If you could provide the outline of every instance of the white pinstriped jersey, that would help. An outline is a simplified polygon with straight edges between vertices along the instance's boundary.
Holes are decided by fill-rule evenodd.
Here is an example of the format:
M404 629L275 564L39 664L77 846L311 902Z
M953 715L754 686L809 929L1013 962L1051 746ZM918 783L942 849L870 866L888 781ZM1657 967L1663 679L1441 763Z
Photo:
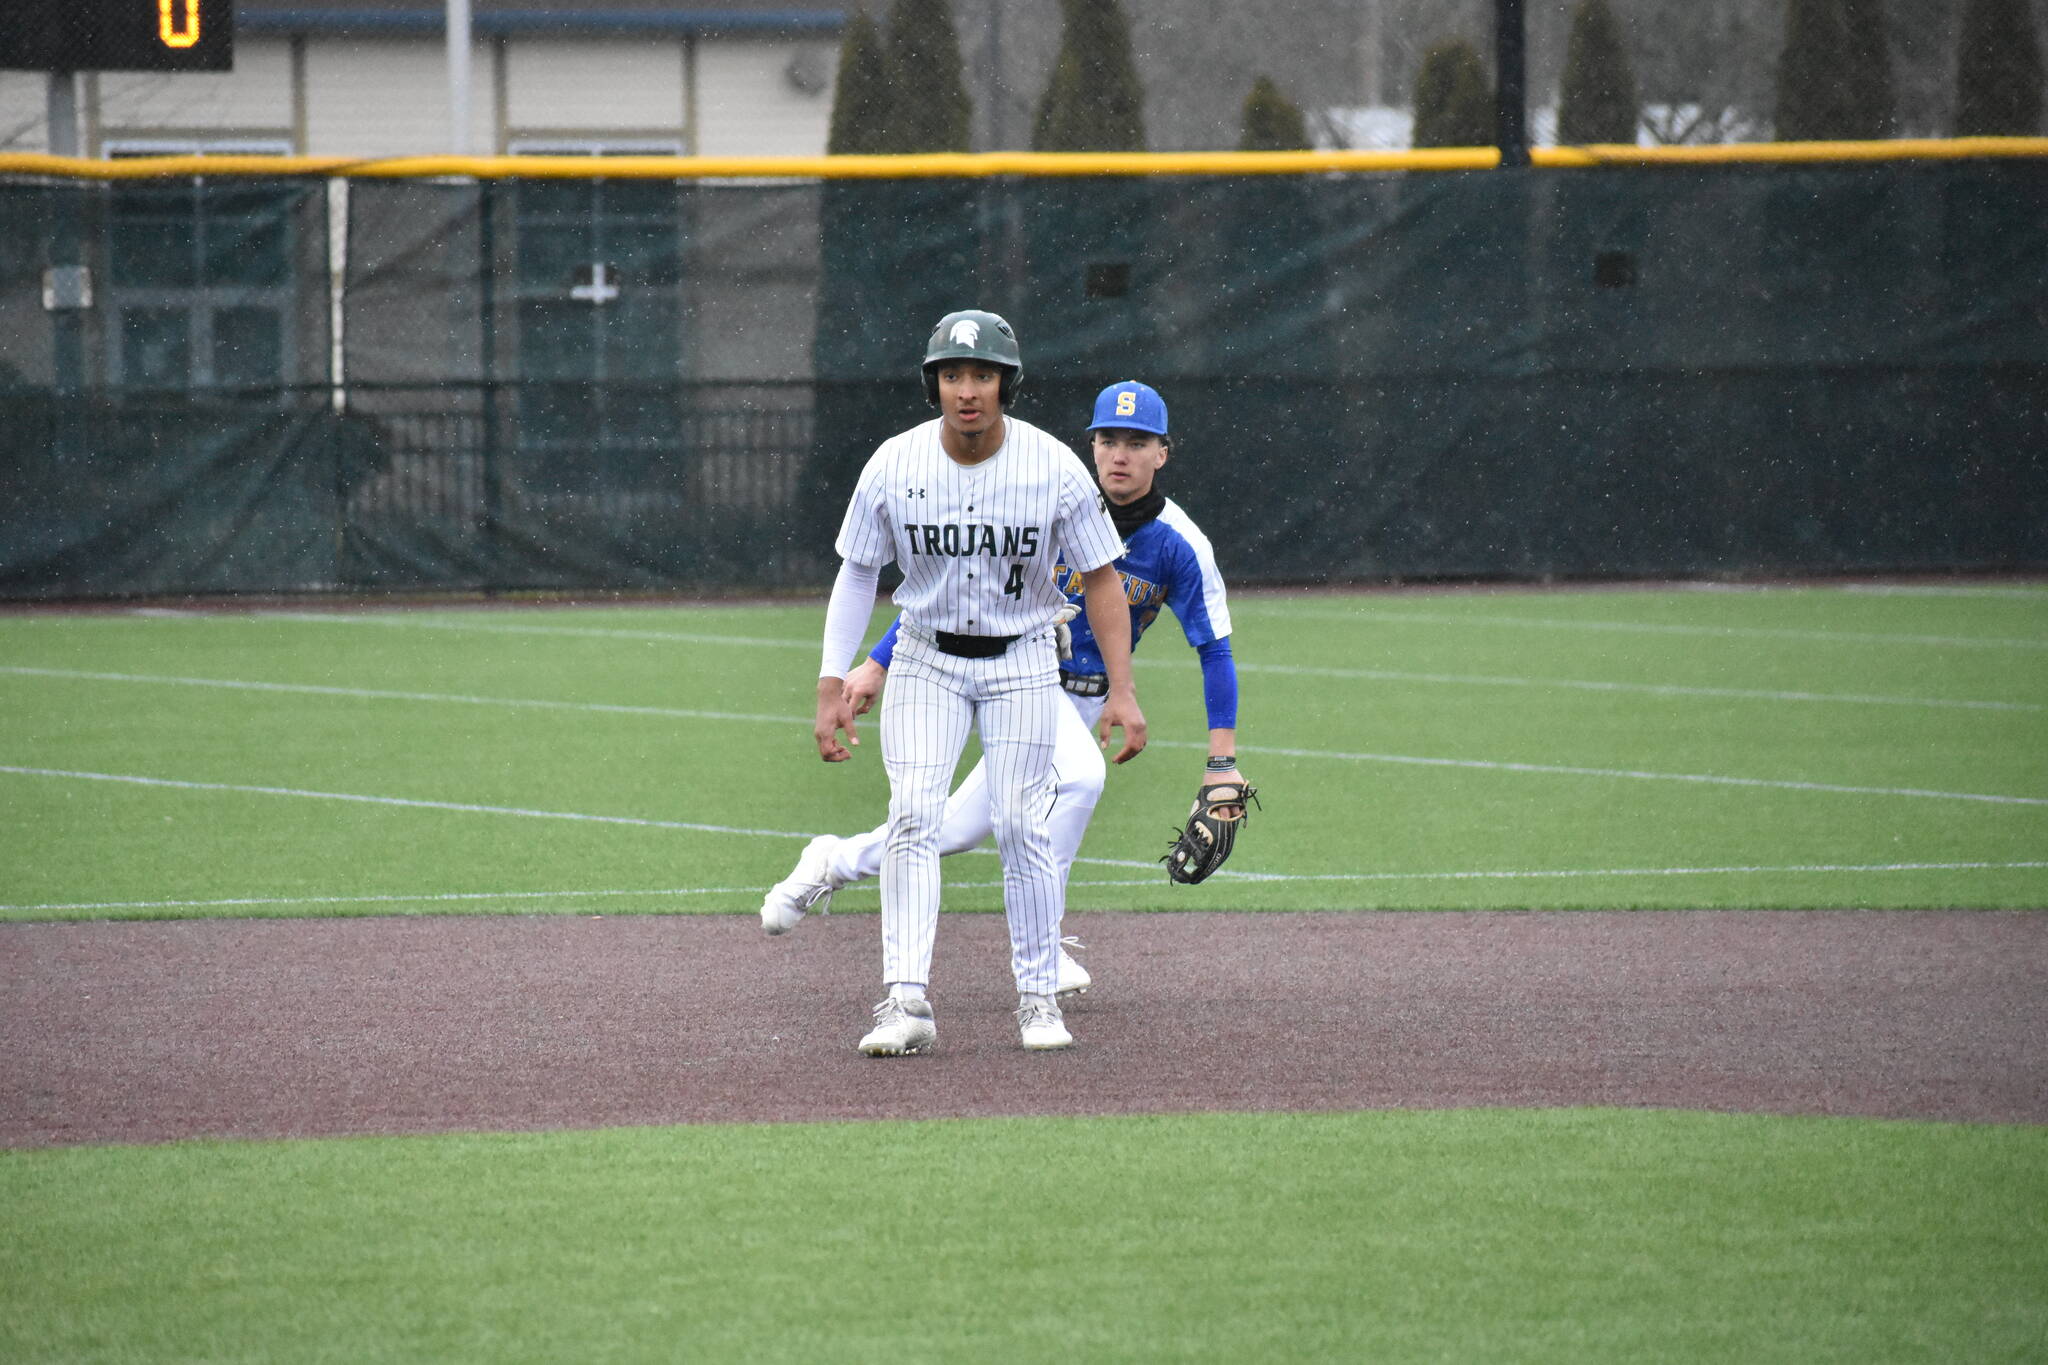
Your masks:
M856 565L878 568L894 560L905 577L892 599L907 621L930 630L977 635L1019 635L1047 626L1064 599L1054 580L1054 562L1063 553L1069 568L1087 570L1111 563L1125 550L1101 496L1078 456L1064 443L1037 427L1006 414L1004 445L978 465L962 466L941 447L942 420L934 419L885 441L870 458L856 486L835 545L839 556Z

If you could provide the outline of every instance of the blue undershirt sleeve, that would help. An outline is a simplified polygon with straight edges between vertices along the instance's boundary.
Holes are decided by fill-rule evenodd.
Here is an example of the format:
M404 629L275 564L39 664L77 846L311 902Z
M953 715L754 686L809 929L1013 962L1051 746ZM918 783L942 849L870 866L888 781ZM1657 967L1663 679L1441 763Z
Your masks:
M899 615L890 625L885 633L869 653L869 657L880 663L886 670L891 664L895 646L900 630L901 618Z
M1197 649L1202 668L1204 696L1209 729L1236 729L1238 684L1230 642L1227 636L1206 642Z

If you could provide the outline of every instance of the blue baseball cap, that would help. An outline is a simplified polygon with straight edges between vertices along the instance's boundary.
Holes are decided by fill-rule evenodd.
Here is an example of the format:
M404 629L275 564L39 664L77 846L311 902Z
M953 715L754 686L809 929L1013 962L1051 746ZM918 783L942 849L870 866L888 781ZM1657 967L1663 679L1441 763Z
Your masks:
M1136 381L1122 381L1105 388L1097 397L1089 431L1106 428L1132 429L1162 435L1168 435L1168 417L1165 403L1157 391L1150 386Z

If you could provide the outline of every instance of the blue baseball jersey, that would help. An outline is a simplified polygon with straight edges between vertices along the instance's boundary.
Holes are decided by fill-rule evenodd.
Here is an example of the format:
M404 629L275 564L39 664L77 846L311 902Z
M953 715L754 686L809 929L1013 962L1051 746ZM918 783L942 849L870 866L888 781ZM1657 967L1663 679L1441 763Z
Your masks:
M1168 497L1159 515L1133 532L1126 540L1126 553L1114 561L1130 603L1133 650L1164 607L1171 609L1189 644L1197 649L1232 634L1223 581L1209 540L1178 504ZM1073 657L1061 665L1069 672L1086 675L1105 673L1105 667L1084 610L1071 624ZM1058 587L1072 602L1082 603L1082 577L1062 560L1054 567Z

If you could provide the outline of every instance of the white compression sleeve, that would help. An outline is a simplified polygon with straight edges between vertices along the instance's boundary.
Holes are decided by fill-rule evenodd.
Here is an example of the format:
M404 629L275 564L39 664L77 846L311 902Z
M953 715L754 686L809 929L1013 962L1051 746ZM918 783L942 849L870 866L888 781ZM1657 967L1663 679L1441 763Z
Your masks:
M862 566L843 560L833 586L827 609L820 677L845 677L862 642L873 611L879 576L879 566Z

